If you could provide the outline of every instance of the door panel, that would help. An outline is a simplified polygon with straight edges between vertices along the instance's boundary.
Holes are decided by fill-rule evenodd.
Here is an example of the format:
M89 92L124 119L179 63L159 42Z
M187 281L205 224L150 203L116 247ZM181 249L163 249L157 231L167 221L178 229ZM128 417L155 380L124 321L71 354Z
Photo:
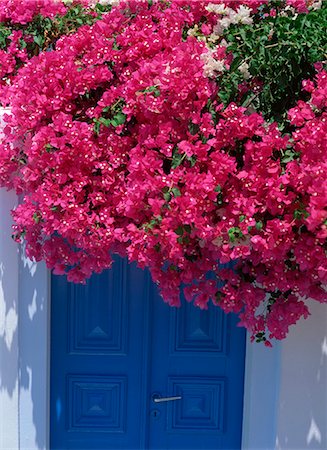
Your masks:
M67 283L63 277L52 276L51 339L51 426L50 437L52 449L201 449L217 449L240 448L241 432L245 341L243 330L235 326L236 318L222 313L220 309L211 305L208 311L203 311L184 301L182 308L171 308L162 301L148 273L140 270L117 257L112 270L93 276L85 286ZM169 397L183 397L169 401L162 401Z
M169 402L151 403L151 408L158 411L158 420L151 415L151 425L149 429L149 449L224 449L241 447L241 436L244 360L244 330L236 327L236 317L224 314L220 309L212 305L206 310L201 310L184 301L181 308L172 308L161 301L155 289L153 289L152 315L151 390L165 397L179 396L183 399ZM169 326L169 335L161 332Z
M146 335L144 324L145 313L139 306L146 297L146 286L143 280L144 274L122 260L117 259L114 270L93 276L86 286L67 283L63 277L52 276L51 343L51 449L121 449L144 448L146 407L146 387L143 375L146 370L146 360L143 347Z

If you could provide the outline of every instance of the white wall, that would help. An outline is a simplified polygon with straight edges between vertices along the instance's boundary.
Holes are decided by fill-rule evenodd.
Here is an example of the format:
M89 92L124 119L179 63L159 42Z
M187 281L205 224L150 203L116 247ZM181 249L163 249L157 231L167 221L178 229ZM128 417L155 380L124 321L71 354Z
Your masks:
M268 348L261 344L251 343L249 337L247 341L245 372L244 401L243 420L242 450L263 449L273 449L275 445L276 435L278 397L280 381L280 357L282 344L279 342L275 342L273 348Z
M33 263L23 256L20 257L19 274L19 374L19 416L20 450L35 449L42 450L48 448L48 390L48 353L49 340L48 333L49 327L48 306L49 302L48 287L48 273L44 264Z
M304 320L292 329L287 339L282 345L281 356L280 390L279 394L276 445L276 449L294 449L298 450L309 449L327 449L327 305L311 301L309 305L312 314L308 319Z
M243 450L269 450L273 449L284 450L290 449L299 450L316 449L327 450L327 305L312 301L308 304L312 315L307 320L302 320L295 326L290 328L290 332L286 340L274 344L273 350L248 343L247 347L244 414L243 425Z
M10 209L16 204L16 196L1 189L0 190L0 449L6 450L18 448L19 441L18 432L18 374L19 370L18 351L18 252L17 245L11 240L10 235L11 224Z
M20 254L17 244L11 240L11 222L10 211L16 203L16 196L0 188L0 450L11 450L46 449L48 436L48 347L49 343L48 334L48 274L44 264L33 263Z

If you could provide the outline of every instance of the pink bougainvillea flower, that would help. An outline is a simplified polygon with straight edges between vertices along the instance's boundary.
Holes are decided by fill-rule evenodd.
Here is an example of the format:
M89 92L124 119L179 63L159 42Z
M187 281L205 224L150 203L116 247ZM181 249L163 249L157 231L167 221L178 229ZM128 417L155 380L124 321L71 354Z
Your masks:
M221 70L228 70L233 59L222 42L218 43L216 52L210 52L202 38L213 34L217 23L215 8L229 8L230 16L249 23L265 1L244 0L242 9L237 1L213 2L194 2L174 0L170 2L123 1L94 24L81 27L77 32L60 38L54 51L42 52L28 61L23 51L19 56L23 64L8 85L5 95L12 111L7 117L0 149L0 184L21 193L22 201L13 213L15 238L26 242L26 255L36 260L45 260L49 268L75 282L82 283L94 273L112 266L112 253L117 253L149 270L164 300L174 307L179 305L181 295L200 308L207 308L210 301L225 311L240 314L240 324L248 329L254 339L264 340L268 347L271 339L283 339L292 324L309 314L303 299L310 298L326 302L327 263L325 249L327 233L326 139L327 133L327 73L319 67L315 80L302 81L309 99L299 101L288 112L291 132L282 135L277 123L267 123L261 114L231 102L226 108L217 99L219 88L214 77L207 75L218 68L217 61L223 61ZM0 2L0 18L23 24L37 12L47 17L64 13L66 5L36 0L26 8L12 9L13 2ZM0 52L2 75L13 73L15 65L14 46L11 53ZM310 6L306 1L289 0L288 4L300 12ZM203 36L199 39L194 29L199 22ZM18 31L12 38L12 43L21 39Z

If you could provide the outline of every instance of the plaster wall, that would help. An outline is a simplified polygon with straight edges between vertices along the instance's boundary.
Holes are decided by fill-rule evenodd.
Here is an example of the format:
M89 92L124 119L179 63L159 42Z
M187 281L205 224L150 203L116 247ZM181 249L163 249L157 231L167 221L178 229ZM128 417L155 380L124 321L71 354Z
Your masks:
M308 304L312 315L307 319L300 321L295 327L291 328L287 339L274 345L274 349L267 349L263 347L249 344L246 362L245 397L243 426L243 450L288 450L327 449L327 305L312 301Z
M277 409L276 440L276 449L294 449L298 450L313 449L327 449L327 305L312 301L309 305L311 316L307 319L302 321L292 329L288 337L282 344L280 359L280 385Z
M274 343L273 348L268 348L263 345L259 345L251 343L248 337L247 342L245 370L244 402L243 419L242 450L265 449L273 449L275 444L276 429L277 423L277 409L280 379L280 357L282 344L279 342Z
M49 343L48 331L49 327L48 306L49 302L48 287L48 273L44 264L33 263L22 255L20 255L19 266L19 356L19 413L20 421L19 425L20 443L19 450L35 449L42 450L49 448L48 441L49 432L48 427L48 397L49 373L48 369Z
M10 209L16 204L16 196L1 189L0 190L0 449L5 450L18 449L19 445L18 424L18 402L19 398L18 385L19 364L18 355L18 347L19 343L18 330L18 253L17 246L10 238L10 226L11 222Z

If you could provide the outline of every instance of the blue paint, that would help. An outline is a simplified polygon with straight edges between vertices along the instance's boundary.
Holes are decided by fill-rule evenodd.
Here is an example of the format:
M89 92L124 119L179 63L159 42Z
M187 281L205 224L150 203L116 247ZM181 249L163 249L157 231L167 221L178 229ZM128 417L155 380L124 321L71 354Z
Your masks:
M60 399L58 398L56 402L56 421L58 422L60 419L62 409L62 405Z
M185 302L181 308L171 308L162 301L148 274L118 257L112 270L92 277L86 286L68 284L63 277L52 276L51 348L51 449L236 449L241 448L245 338L244 330L236 327L236 317L223 314L220 309L211 305L208 311L202 311ZM58 398L61 410L58 415Z

